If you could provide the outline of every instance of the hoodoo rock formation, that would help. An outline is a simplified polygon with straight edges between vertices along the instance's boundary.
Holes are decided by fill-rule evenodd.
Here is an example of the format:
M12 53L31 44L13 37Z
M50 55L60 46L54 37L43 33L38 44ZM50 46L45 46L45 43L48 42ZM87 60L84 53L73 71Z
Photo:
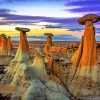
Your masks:
M7 44L7 38L5 34L1 34L0 37L0 56L7 56L8 55Z
M16 27L16 30L20 31L20 39L19 48L24 52L29 52L29 47L27 39L26 32L29 32L31 30L27 28L22 28Z
M52 40L53 34L49 33L44 33L45 36L47 36L47 38L45 46L43 50L46 55L48 55L48 54L50 50L51 45L52 47Z
M96 21L100 21L100 17L96 15L90 14L84 16L78 20L79 24L85 25L85 29L84 36L83 35L82 40L78 49L74 55L72 59L72 63L73 65L70 70L68 81L68 87L70 91L74 96L78 96L78 97L80 96L93 95L91 96L96 95L98 94L98 85L97 87L98 81L98 77L97 79L98 71L98 63L96 49L95 31L95 26L94 28L93 23L98 22Z
M14 54L14 50L12 44L11 38L12 37L8 36L7 45L8 52L8 56L14 56L15 52Z
M29 32L30 30L26 28L22 28L16 27L16 30L20 31L20 40L18 49L16 54L13 60L11 60L10 65L8 68L8 70L3 79L2 78L2 83L5 84L10 84L10 83L14 85L16 82L15 82L19 76L17 75L22 72L20 72L20 66L19 68L20 64L21 64L25 62L25 63L29 64L30 63L29 48L27 40L26 32Z
M46 44L50 44L48 45L52 46L52 40L53 34L49 33L44 33L44 35L48 37L47 38Z

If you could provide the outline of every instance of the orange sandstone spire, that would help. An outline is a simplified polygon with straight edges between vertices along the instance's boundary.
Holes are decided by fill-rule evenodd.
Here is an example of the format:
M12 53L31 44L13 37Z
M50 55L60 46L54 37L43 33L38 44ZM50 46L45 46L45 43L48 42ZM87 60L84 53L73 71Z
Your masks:
M88 14L84 16L78 20L79 24L85 25L84 39L82 36L82 41L78 49L72 59L72 63L73 65L71 69L70 68L70 73L69 77L70 83L68 80L69 84L68 82L68 87L71 93L76 96L80 96L93 95L97 95L98 91L97 90L97 86L98 78L97 80L98 70L98 64L96 49L95 31L95 29L93 25L93 23L94 23L100 20L100 17L96 15L92 14Z
M7 56L7 39L5 34L1 34L0 37L0 55L3 56Z
M8 37L7 44L7 48L10 50L13 48L12 45L11 37L9 35Z
M31 30L27 28L22 28L16 27L16 30L20 31L20 38L19 47L22 51L27 52L29 51L29 46L27 41L26 32L29 32Z
M52 46L52 40L53 34L49 33L44 33L44 35L48 37L47 38L46 44L50 44L48 45Z
M51 45L52 47L52 40L53 34L49 33L45 33L44 35L48 37L47 38L45 46L43 50L46 55L48 55L48 54L50 50Z

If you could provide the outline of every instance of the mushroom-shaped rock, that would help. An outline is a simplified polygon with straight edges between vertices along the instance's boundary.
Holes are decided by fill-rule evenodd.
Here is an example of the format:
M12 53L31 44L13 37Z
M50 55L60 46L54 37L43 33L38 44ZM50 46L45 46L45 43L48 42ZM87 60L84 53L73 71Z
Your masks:
M53 34L51 33L44 33L44 35L48 37L47 38L46 44L50 44L48 45L52 46L52 40Z
M46 43L43 49L44 52L47 56L50 50L51 45L52 47L52 40L53 34L49 33L44 33L45 37L46 35L47 37Z
M31 30L27 28L23 28L17 27L15 29L19 31L25 32L29 32Z
M78 20L78 23L82 25L85 25L86 20L87 21L91 21L93 23L100 21L100 16L93 14L88 14L84 16Z
M29 30L22 28L16 28L21 31L20 34L20 40L18 49L16 54L14 58L14 59L11 60L10 65L7 72L3 78L2 81L3 84L14 83L16 83L14 81L19 79L15 78L19 75L18 74L22 73L21 72L20 64L24 62L27 64L31 63L29 52L29 47L27 39L26 32ZM6 83L5 81L6 79Z
M20 34L20 39L19 48L24 52L28 52L29 51L29 47L27 39L26 32L29 32L31 30L27 28L22 28L16 27L15 29L19 31L21 31Z
M78 23L82 24L86 24L85 25L84 37L82 37L82 42L81 42L79 47L75 54L74 55L72 59L72 66L70 70L68 81L69 83L68 87L71 93L74 95L79 97L80 96L85 96L90 95L94 96L98 94L98 62L96 48L95 30L95 26L94 28L93 23L99 21L99 17L95 15L89 15L91 14L84 16L83 16L81 20L83 20Z

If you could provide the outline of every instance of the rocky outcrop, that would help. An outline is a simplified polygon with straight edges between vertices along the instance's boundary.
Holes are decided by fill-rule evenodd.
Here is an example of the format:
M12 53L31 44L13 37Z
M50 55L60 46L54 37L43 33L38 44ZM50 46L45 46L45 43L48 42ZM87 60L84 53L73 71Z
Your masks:
M73 65L70 70L68 81L68 87L70 91L74 96L78 96L78 97L80 96L93 95L91 96L96 95L98 94L98 85L97 87L98 81L98 77L97 79L98 71L97 57L96 48L95 31L95 26L94 28L93 23L98 21L98 16L90 14L87 15L78 20L79 23L84 25L85 23L85 28L84 37L83 37L79 47L72 59L72 63Z
M44 33L45 36L47 36L46 44L50 44L48 45L52 46L52 40L53 34L49 33Z
M27 86L26 91L19 91L20 89L18 88L26 88L22 86L24 85L19 85L22 87L18 87L18 85L17 85L15 90L12 96L12 100L15 100L15 98L19 98L21 95L22 99L23 100L34 100L32 99L38 100L36 99L41 100L57 100L55 99L64 100L69 100L68 96L67 96L68 94L66 93L68 93L64 87L60 84L56 82L54 81L56 80L51 80L52 78L48 76L47 71L45 65L44 59L44 55L42 51L42 49L38 48L35 49L36 52L34 60L32 65L30 66L29 66L25 64L21 64L20 66L21 70L25 71L24 72L24 76L23 74L24 79L26 79L27 83L28 88ZM18 74L21 75L21 74L22 73ZM57 80L56 77L55 79ZM23 94L24 92L24 96Z
M1 34L0 37L0 56L5 56L6 57L10 56L14 56L14 50L12 46L11 38L8 36L8 39L5 34Z
M1 34L0 37L0 56L7 56L8 55L7 44L7 38L5 34Z
M10 65L7 69L7 72L1 82L4 84L8 84L15 85L16 83L17 78L19 78L19 75L17 74L21 73L20 66L20 64L24 63L24 62L28 64L32 61L29 59L31 59L29 55L29 49L27 40L26 33L27 32L30 30L26 28L18 28L17 26L16 30L21 31L20 34L20 40L18 49L16 54L14 58L14 59L11 60Z
M49 33L45 33L44 35L47 36L46 44L45 45L43 49L44 52L47 56L50 50L51 45L52 47L52 40L53 34Z

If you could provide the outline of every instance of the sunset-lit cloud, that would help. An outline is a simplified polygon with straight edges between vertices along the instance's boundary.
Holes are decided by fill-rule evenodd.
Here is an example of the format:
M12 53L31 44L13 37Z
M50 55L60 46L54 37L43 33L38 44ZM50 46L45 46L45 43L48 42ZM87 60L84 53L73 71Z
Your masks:
M64 34L71 35L77 37L81 37L84 32L84 26L78 24L77 20L84 15L89 13L93 13L99 15L100 15L100 0L37 0L0 0L0 34L4 33L7 35L14 36L18 36L19 34L19 32L15 30L15 27L26 27L30 28L30 33L29 31L28 36L36 36L43 35L43 33L48 32L50 32L56 35L58 34L59 35ZM96 33L99 34L100 34L100 22L99 22L95 24L94 24L96 28Z

